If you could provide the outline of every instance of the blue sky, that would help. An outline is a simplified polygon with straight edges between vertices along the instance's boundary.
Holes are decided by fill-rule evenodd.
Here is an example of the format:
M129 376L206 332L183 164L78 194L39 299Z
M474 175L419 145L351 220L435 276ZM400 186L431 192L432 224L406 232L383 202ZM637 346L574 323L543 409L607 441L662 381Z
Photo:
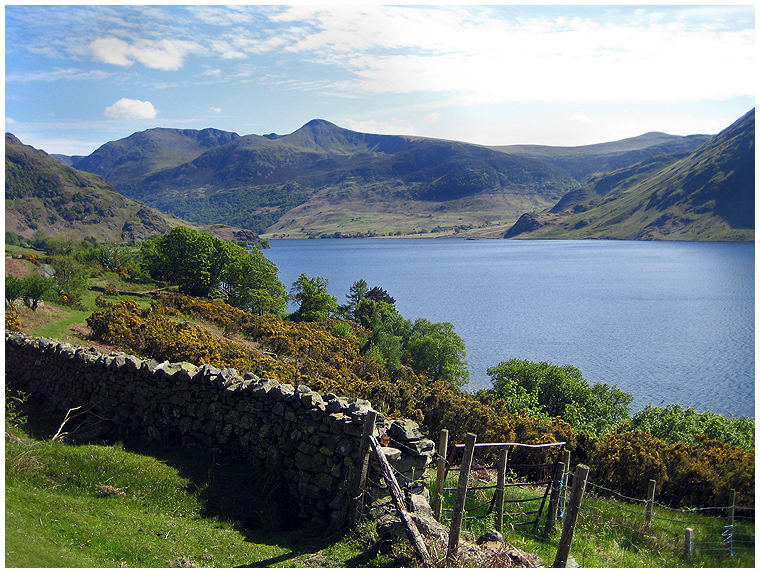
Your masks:
M326 7L311 4L283 6L88 6L5 6L5 128L28 144L51 153L89 154L102 144L151 127L200 128L213 127L242 134L291 133L312 118L323 118L346 128L374 133L418 135L487 144L533 143L555 145L577 145L609 141L653 131L681 134L718 132L753 107L756 76L754 6L637 6L477 6L473 5L429 6L334 5Z

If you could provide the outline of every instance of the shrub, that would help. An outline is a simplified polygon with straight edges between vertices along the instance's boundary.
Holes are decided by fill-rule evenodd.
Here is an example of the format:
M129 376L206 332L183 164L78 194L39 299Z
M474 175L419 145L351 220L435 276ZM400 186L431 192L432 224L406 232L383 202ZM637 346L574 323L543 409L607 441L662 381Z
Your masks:
M650 478L658 481L658 500L673 505L725 505L728 489L735 489L745 505L754 501L754 456L729 444L698 435L692 445L679 442L671 445L647 432L616 431L599 438L572 427L565 419L555 416L535 417L526 413L506 412L499 403L479 400L459 389L453 382L431 379L402 364L392 375L381 362L361 354L361 345L370 333L357 325L350 327L355 336L347 336L345 321L302 322L282 321L271 315L259 316L233 307L221 301L211 301L169 292L159 296L152 308L142 309L134 300L110 304L87 319L95 337L138 354L164 360L214 364L277 379L284 383L310 385L314 390L370 400L375 408L393 417L407 417L427 426L434 440L443 427L449 430L450 444L462 442L467 432L476 433L479 442L515 442L533 444L565 441L572 452L572 464L586 463L591 466L593 482L632 497L644 498ZM233 324L250 340L247 345L220 340L189 320L195 318L224 326ZM557 453L545 450L515 451L511 463L546 463L555 461ZM258 348L277 354L278 358L263 354Z
M591 457L591 481L613 490L622 492L631 497L645 498L650 478L656 480L660 489L668 477L667 464L664 456L667 444L645 432L611 432L599 441Z

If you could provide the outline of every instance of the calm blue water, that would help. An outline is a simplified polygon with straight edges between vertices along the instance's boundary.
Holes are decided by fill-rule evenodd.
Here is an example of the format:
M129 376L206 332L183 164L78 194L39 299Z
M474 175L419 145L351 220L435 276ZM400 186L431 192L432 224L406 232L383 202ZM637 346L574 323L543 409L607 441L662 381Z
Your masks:
M396 307L407 320L423 317L435 322L450 321L466 343L471 380L468 391L491 387L486 369L512 357L578 366L591 383L606 382L634 395L633 412L649 404L677 403L703 410L754 416L754 244L677 242L597 241L525 241L438 239L338 239L334 240L273 240L266 254L279 267L281 279L289 288L300 273L328 278L328 289L342 304L352 283L361 278L388 291L397 300Z

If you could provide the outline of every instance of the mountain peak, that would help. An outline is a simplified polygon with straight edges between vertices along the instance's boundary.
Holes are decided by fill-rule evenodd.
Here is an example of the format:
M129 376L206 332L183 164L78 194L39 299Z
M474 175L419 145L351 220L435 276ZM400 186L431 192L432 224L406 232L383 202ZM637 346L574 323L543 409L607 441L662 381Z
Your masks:
M338 126L328 121L323 119L315 118L306 123L301 129L308 127L310 128L314 128L318 127L322 128L327 127L333 128L337 128Z

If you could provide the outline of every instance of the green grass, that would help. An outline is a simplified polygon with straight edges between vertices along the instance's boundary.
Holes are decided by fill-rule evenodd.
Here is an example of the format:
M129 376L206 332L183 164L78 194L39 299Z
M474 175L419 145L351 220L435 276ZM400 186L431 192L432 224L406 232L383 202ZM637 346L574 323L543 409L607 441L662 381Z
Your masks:
M379 550L372 522L345 536L326 537L324 533L298 527L291 512L279 501L287 498L269 479L241 461L214 458L204 453L172 450L144 444L114 445L72 445L34 438L30 434L50 432L39 428L28 433L6 424L6 464L5 565L9 567L163 567L195 564L207 567L270 566L302 567L390 566L394 563ZM101 495L102 486L112 486L125 495Z
M668 567L754 567L754 523L750 520L736 520L734 556L729 556L728 550L721 545L721 534L727 522L725 518L655 506L650 526L645 525L643 504L633 504L587 494L583 501L571 547L570 553L581 567L617 568ZM561 519L552 533L544 537L546 506L537 528L530 526L512 527L506 517L502 532L506 540L526 552L538 555L548 567L554 562L563 524ZM493 528L494 514L481 519L464 521L463 530L470 532L469 537L475 537ZM523 499L540 496L544 489L526 488L506 488L505 499ZM694 557L688 560L683 557L685 527L694 528L696 550ZM491 498L495 490L475 490L468 492L467 507L472 508ZM505 512L515 513L538 509L540 501L505 504ZM453 508L455 492L445 492L443 508ZM447 478L446 487L455 487L459 476L454 473ZM513 518L512 522L527 521L534 516ZM451 513L444 512L442 522L449 523ZM486 515L486 509L465 515ZM470 485L485 485L489 483L475 480Z

